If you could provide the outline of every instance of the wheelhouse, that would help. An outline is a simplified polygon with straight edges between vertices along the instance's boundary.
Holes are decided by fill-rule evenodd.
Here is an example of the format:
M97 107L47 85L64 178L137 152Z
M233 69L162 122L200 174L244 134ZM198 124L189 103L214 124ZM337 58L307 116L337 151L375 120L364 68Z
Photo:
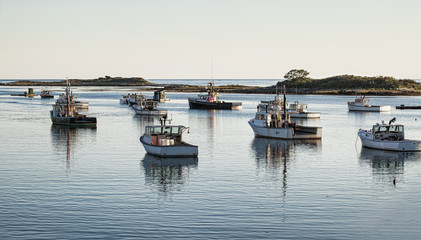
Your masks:
M158 125L154 126L147 126L145 129L145 135L153 136L156 135L168 135L175 136L182 135L182 132L186 129L188 129L185 127L180 125L174 126L165 126Z
M372 129L372 132L376 139L378 139L395 138L401 140L405 139L404 138L404 126L402 125L374 125Z

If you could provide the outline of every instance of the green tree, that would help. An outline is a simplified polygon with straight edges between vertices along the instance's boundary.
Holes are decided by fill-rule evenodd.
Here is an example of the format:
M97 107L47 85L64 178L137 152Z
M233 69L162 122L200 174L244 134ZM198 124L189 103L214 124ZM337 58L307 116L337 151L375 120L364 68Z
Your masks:
M286 73L284 77L287 80L303 79L307 77L309 74L310 73L303 69L293 69Z

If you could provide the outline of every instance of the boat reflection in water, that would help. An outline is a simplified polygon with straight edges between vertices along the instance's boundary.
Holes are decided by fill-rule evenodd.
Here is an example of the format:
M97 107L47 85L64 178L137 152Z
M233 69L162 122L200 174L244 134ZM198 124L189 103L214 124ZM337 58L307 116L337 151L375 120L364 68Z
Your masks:
M252 147L255 156L257 168L258 171L262 170L267 179L273 181L273 180L277 181L282 179L284 191L286 190L287 182L287 177L288 163L292 154L294 154L297 147L304 151L321 147L321 140L285 140L267 138L259 137L255 137L252 143Z
M308 152L315 151L320 147L322 143L320 139L316 140L285 140L259 137L255 137L252 143L252 148L255 156L257 169L257 175L263 175L263 180L267 183L276 183L282 182L282 193L280 197L282 202L283 208L286 204L287 183L288 169L289 169L288 165L295 154L296 154L302 151Z
M183 188L181 187L186 184L189 178L190 171L193 169L197 169L198 163L198 158L162 158L156 157L145 153L145 156L141 163L143 166L145 177L145 181L148 186L158 189L158 194L162 197L167 197L167 195L175 191L179 191Z
M152 125L156 123L154 122L159 122L159 117L157 116L139 115L136 114L133 116L134 120L138 121L140 124L140 129L141 133L143 133L147 125Z
M404 168L405 162L416 161L421 157L421 152L400 152L388 151L373 149L362 147L360 154L360 164L365 165L370 165L373 173L373 177L383 182L393 183L395 181L399 183L402 179L404 172Z
M268 170L277 170L283 167L285 168L288 161L292 152L294 151L296 147L305 148L314 148L321 147L322 143L320 139L308 140L286 140L267 138L259 137L255 137L252 144L252 147L254 151L257 165L258 168L262 168Z
M55 152L60 160L65 153L66 157L66 173L69 174L72 166L72 159L71 154L78 146L82 146L86 144L89 146L91 145L91 142L95 137L92 137L93 133L96 136L96 128L82 128L51 125L51 138L52 144L55 149ZM86 140L90 141L88 144Z

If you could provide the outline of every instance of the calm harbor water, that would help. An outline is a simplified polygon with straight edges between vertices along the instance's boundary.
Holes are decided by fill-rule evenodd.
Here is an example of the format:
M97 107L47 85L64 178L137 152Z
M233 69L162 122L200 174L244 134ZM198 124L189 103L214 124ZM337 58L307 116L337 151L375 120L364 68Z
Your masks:
M107 87L101 91L93 87L75 87L73 91L81 101L89 101L90 107L84 113L98 117L97 129L71 129L51 126L49 114L53 100L9 96L13 93L22 93L27 87L0 87L0 239L7 239L113 239L117 238L176 239L192 238L213 239L418 239L421 233L421 191L421 153L404 154L362 149L356 134L359 128L369 128L375 123L396 117L397 122L406 125L406 138L421 139L421 110L393 110L389 113L355 113L347 111L346 102L354 99L349 96L287 96L289 101L299 100L308 104L310 111L318 111L322 114L319 120L300 120L302 124L323 126L323 139L316 141L290 141L256 138L246 122L255 115L257 102L275 97L269 95L222 94L221 98L231 101L243 101L243 109L234 111L217 111L189 110L187 100L196 93L166 93L171 102L161 104L162 108L168 109L174 124L182 124L190 127L190 133L183 138L188 142L199 146L199 159L159 159L147 155L138 140L146 125L158 123L157 119L136 116L133 110L119 103L120 96L127 93L129 89ZM372 103L382 105L421 105L421 97L372 97ZM62 88L50 88L56 96ZM41 88L34 87L35 92L40 92ZM144 92L151 97L152 92Z

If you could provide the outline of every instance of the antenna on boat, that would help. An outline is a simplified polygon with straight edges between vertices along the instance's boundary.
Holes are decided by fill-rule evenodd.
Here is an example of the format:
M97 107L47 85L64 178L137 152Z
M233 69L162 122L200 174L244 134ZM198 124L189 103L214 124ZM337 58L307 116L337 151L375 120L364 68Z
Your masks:
M288 120L287 117L286 100L286 88L284 84L283 87L283 106L285 119L286 121Z
M168 116L167 114L163 116L159 119L160 121L161 126L165 126L167 121L171 124L172 119L168 119L167 120Z
M394 117L389 121L389 125L390 125L396 121L396 118Z
M213 83L213 56L211 56L211 79Z

